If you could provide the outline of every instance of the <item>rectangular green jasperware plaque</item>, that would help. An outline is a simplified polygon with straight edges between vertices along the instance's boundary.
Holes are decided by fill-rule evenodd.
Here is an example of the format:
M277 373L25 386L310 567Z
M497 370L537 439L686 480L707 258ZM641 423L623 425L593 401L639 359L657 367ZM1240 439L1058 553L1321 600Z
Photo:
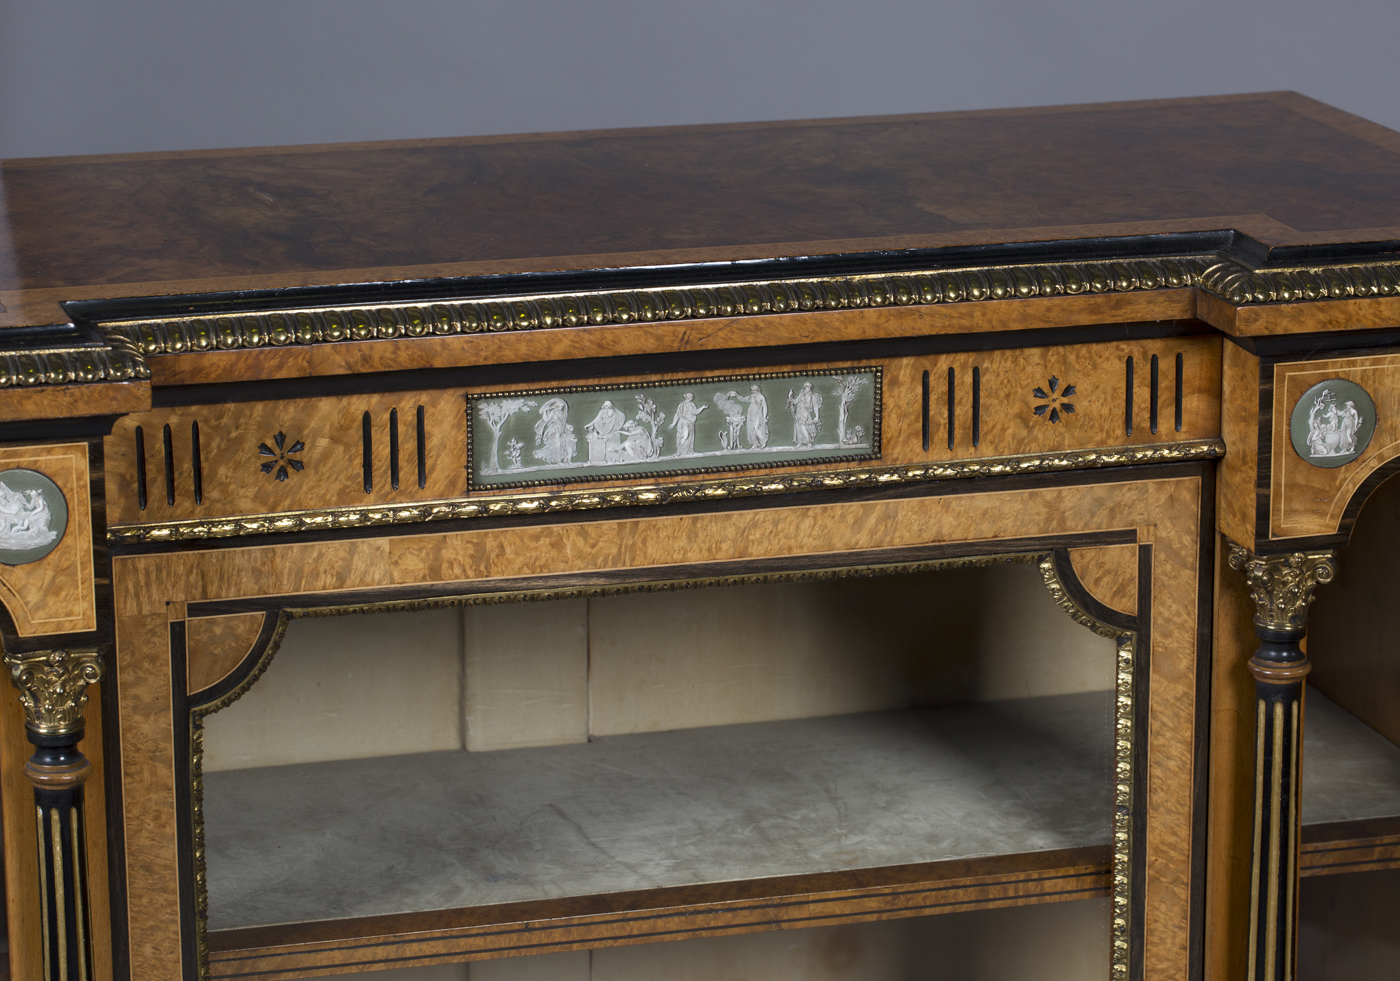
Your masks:
M593 480L683 475L879 458L882 373L878 366L811 372L739 375L672 381L502 392L467 396L469 470L474 488L516 487Z

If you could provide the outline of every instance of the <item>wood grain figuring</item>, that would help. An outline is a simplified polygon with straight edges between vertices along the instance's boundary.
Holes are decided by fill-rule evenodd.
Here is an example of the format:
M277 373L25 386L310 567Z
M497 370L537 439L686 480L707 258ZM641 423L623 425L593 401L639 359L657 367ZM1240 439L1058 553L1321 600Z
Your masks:
M1082 585L1097 600L1113 610L1133 616L1138 612L1138 550L1136 545L1127 544L1092 548L1069 549L1072 566Z
M323 507L397 503L460 497L467 490L464 392L448 390L266 402L245 402L157 411L123 417L105 440L109 519L113 524L265 513ZM427 487L417 487L417 406L424 406ZM162 442L165 425L171 430L175 501L169 504ZM137 482L140 466L135 431L143 429L148 506L141 510ZM391 411L398 409L399 487L395 491L391 481ZM198 424L202 504L195 499L192 425ZM370 412L371 491L366 491L363 418ZM277 445L276 434L283 433L283 447Z
M93 769L83 788L84 797L83 808L88 884L86 900L89 910L93 981L113 981L112 929L108 871L107 817L104 769L107 765L103 742L101 689L100 683L89 688L89 700L85 710L85 738L79 742L78 748L89 760Z
M1192 822L1194 814L1197 634L1199 617L1197 584L1201 575L1199 542L1202 486L1199 480L1163 481L1153 498L1154 527L1145 537L1152 541L1152 622L1148 735L1145 936L1146 948L1144 974L1146 981L1181 978L1190 960L1190 927L1187 913L1192 899Z
M1400 238L1400 160L1394 150L1351 133L1352 118L1314 102L1303 112L1296 95L1263 95L955 114L273 149L6 162L11 244L0 266L14 271L0 281L6 323L54 323L52 299L386 280L530 269L587 268L1142 233L1236 228L1272 246ZM522 214L549 214L550 222L521 221Z
M781 556L832 555L835 562L850 562L849 552L962 540L975 528L979 541L1113 529L1136 529L1141 540L1155 542L1153 573L1154 607L1148 787L1148 875L1142 884L1148 913L1144 940L1149 981L1180 977L1188 971L1191 838L1197 556L1200 480L1194 476L1091 485L705 514L615 518L561 525L536 525L324 543L291 543L195 552L120 556L113 560L119 612L164 619L167 598L191 601L325 591L324 603L335 604L335 590L540 575L565 570L584 572L685 564L689 575L702 575L704 563ZM169 861L171 838L144 832L148 840L128 845L128 865ZM133 943L155 950L170 942L174 929L132 914ZM162 676L135 677L122 683L134 706L169 697ZM161 794L138 786L153 811ZM140 807L128 801L128 822Z
M5 388L0 403L0 423L31 419L38 420L121 414L149 409L151 404L151 383L146 381L130 382Z
M109 519L113 525L227 517L335 507L397 504L467 497L464 389L274 402L248 402L155 411L123 418L106 441ZM1191 337L885 360L881 464L896 465L1175 442L1219 436L1219 339ZM300 439L306 445L295 457L305 469L288 469L285 482L275 479L282 457L259 455L259 445L277 451L273 436L283 431L288 448ZM420 489L416 481L415 406L425 406L428 485ZM399 409L400 489L390 487L388 420L392 408ZM583 379L564 387L716 376L734 371ZM175 471L175 504L168 504L161 440L166 425L171 431ZM366 493L363 463L363 415L368 410L372 417L373 491ZM144 437L147 507L139 507L135 429L140 426ZM194 501L191 426L199 425L203 502ZM922 372L931 374L930 448L923 450ZM1127 358L1137 364L1132 433L1125 423ZM1159 357L1158 428L1152 432L1150 366L1153 355ZM954 446L948 448L947 380L949 368L955 373ZM762 371L843 369L868 362L850 361L784 366ZM1176 356L1182 356L1182 429L1175 429ZM778 398L770 401L770 427L791 425ZM978 372L980 399L974 420L973 373ZM705 478L647 478L648 482L675 483ZM621 486L630 481L589 481L591 487ZM528 386L488 387L472 391L520 391ZM763 470L783 474L804 469L788 466ZM845 467L869 466L856 460Z
M1109 892L1106 849L1089 848L1002 858L989 863L957 861L865 871L862 885L849 886L837 874L779 877L752 884L719 884L541 903L528 903L420 915L233 931L211 934L211 975L216 978L266 977L277 981L335 973L381 963L393 956L398 964L426 964L596 946L602 937L609 946L886 919L1103 896ZM411 936L414 942L407 950L400 945Z
M1304 827L1299 867L1303 876L1328 876L1346 872L1377 872L1381 869L1400 869L1400 832L1390 828L1393 834L1376 834L1366 835L1364 831L1351 838L1334 838L1329 834L1325 840L1317 834L1308 834L1316 828Z
M0 694L0 804L3 808L3 835L6 917L10 977L16 979L43 978L42 914L36 848L37 833L33 786L22 771L33 750L26 736L24 710L11 684L6 678Z
M318 592L541 575L567 570L581 572L645 566L684 565L762 557L837 554L855 550L965 540L968 529L977 529L977 540L1057 534L1111 528L1141 528L1145 534L1171 517L1119 501L1124 488L1139 487L1146 505L1168 481L1144 481L1046 490L1019 490L904 501L880 501L693 515L627 516L575 524L537 524L506 529L439 532L317 543L298 542L146 556L128 555L114 557L114 584L120 610L165 616L166 597L183 596L188 602L236 597Z
M1342 526L1346 507L1367 477L1400 454L1400 354L1284 363L1274 366L1274 418L1270 494L1270 535L1275 538L1335 533ZM1368 447L1352 462L1333 468L1320 468L1304 461L1292 447L1288 426L1291 413L1304 392L1314 384L1336 377L1357 383L1370 394L1376 406L1376 426Z
M1400 297L1368 297L1235 308L1228 328L1223 324L1216 324L1211 315L1217 309L1213 304L1199 316L1237 336L1281 335L1316 332L1331 332L1391 328L1400 320ZM1221 301L1221 307L1229 305Z
M264 615L257 613L194 619L187 624L188 692L192 694L212 686L227 676L249 654L263 627Z
M1256 498L1259 479L1258 464L1260 376L1258 358L1234 344L1225 342L1223 349L1221 435L1226 447L1226 453L1219 463L1216 512L1218 529L1229 539L1251 549L1256 537Z
M1191 319L1196 316L1196 291L1182 289L1135 293L996 300L928 307L896 307L761 315L694 321L580 327L402 340L351 341L329 344L159 355L150 359L153 382L159 386L243 381L249 378L295 378L384 371L531 362L571 358L732 349L881 338L983 333L1011 329L1046 329L1066 326Z
M92 523L89 493L88 446L84 442L26 447L0 447L0 470L19 468L37 470L50 478L61 489L69 512L67 528L58 545L45 558L20 566L0 565L0 600L13 618L18 636L31 637L96 629L96 615L92 558Z
M1256 707L1255 684L1245 665L1259 644L1253 626L1254 604L1243 576L1225 564L1225 549L1218 549L1214 585L1214 648L1211 667L1211 707L1208 853L1206 867L1206 923L1243 925L1249 923L1254 799L1254 742ZM1207 929L1205 936L1205 981L1229 981L1246 976L1248 953L1248 930L1242 929Z
M126 854L127 912L131 977L155 981L179 981L182 975L177 828L179 817L176 807L168 621L163 609L156 615L132 615L117 605L117 647L113 668L118 678L121 708L122 774Z

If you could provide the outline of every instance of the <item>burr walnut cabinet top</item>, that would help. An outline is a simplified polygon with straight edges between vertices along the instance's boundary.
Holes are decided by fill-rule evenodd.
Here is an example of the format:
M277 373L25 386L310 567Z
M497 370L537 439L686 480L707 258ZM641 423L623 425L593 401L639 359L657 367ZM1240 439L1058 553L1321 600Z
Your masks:
M151 406L151 387L905 337L1178 320L1244 337L1390 328L1400 317L1400 135L1291 92L1239 96L895 117L8 161L0 165L0 392L0 422L125 414Z
M1128 235L1237 230L1259 241L1262 253L1292 249L1323 257L1327 246L1400 239L1400 135L1292 93L1259 95L1002 111L338 145L8 161L3 169L11 244L0 256L0 292L15 297L22 323L34 292L62 299L677 263L1065 240Z

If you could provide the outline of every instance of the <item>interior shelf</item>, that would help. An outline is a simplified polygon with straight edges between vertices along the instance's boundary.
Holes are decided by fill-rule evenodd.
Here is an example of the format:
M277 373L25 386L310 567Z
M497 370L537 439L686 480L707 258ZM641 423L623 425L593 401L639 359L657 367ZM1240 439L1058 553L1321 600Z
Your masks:
M403 935L417 934L414 956L519 949L527 932L535 949L759 928L779 922L809 924L1106 895L1111 828L1112 693L1086 693L606 737L575 745L475 753L455 751L215 772L204 777L211 965L219 977L292 969L300 958L335 949L337 965L403 962Z
M1400 867L1400 748L1311 686L1306 695L1305 743L1303 760L1302 833L1302 875L1316 875Z

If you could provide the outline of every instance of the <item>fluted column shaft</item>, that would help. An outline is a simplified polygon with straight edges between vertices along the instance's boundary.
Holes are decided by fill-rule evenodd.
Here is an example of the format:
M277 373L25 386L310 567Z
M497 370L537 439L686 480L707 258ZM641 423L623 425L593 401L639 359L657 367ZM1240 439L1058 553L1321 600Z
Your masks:
M95 651L54 650L27 654L6 654L4 660L26 711L26 733L35 750L24 770L34 790L45 981L88 981L92 976L91 934L83 808L83 784L93 768L77 747L84 734L83 711L87 701L87 687L102 678L102 661Z
M1230 544L1230 566L1245 573L1256 605L1255 628L1260 646L1247 665L1255 680L1256 700L1255 790L1248 981L1293 981L1296 971L1296 929L1298 905L1304 681L1311 666L1301 646L1306 634L1306 614L1316 585L1330 581L1334 575L1331 552L1299 552L1262 557Z

